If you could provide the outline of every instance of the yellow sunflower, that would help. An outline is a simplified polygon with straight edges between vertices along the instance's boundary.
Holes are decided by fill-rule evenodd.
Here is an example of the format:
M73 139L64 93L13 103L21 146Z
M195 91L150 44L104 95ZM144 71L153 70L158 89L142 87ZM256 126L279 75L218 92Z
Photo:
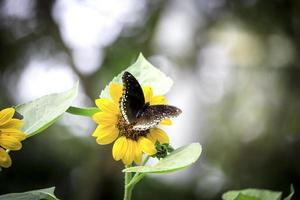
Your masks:
M139 135L135 138L126 137L122 132L122 126L118 123L120 123L120 118L119 101L122 95L122 85L115 83L111 83L109 86L109 91L111 98L104 98L96 99L95 103L101 111L93 115L93 119L98 125L94 132L92 136L96 137L96 142L101 145L109 144L114 142L112 152L113 158L117 161L122 160L125 165L130 165L133 161L138 164L140 164L142 159L142 154L145 153L149 155L154 155L156 152L155 144L157 140L162 144L169 143L169 138L167 134L162 129L158 128L152 128L148 131L143 136L139 136ZM148 86L143 87L143 91L145 99L145 102L147 102L151 105L166 104L166 98L163 96L154 96L153 93L152 88ZM171 119L161 120L161 124L166 125L171 125L172 123Z
M17 119L13 118L15 112L15 108L7 108L0 111L0 167L2 167L6 168L10 167L12 162L7 150L15 151L16 150L20 150L22 146L21 141L25 139L27 137L26 136L20 129L22 125L22 120Z

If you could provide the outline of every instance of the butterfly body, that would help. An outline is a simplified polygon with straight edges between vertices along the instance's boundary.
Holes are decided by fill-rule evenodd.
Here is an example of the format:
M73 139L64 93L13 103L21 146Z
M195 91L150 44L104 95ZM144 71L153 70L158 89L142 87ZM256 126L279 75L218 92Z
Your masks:
M180 109L174 106L166 105L150 105L150 103L145 101L145 99L142 88L139 83L134 76L130 73L126 71L122 76L123 86L123 92L119 102L120 112L121 110L121 116L120 120L122 125L126 130L124 134L129 135L139 134L137 135L146 134L150 130L148 129L155 127L164 119L172 118L177 116L181 113Z

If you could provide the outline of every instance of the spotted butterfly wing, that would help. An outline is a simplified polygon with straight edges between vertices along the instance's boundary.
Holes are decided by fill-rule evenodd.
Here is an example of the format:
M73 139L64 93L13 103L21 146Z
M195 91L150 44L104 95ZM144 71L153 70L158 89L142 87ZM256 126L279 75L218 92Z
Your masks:
M123 85L123 93L120 102L120 106L121 114L124 119L128 124L132 124L134 130L142 131L157 126L161 120L178 116L182 111L176 107L168 105L149 105L149 103L144 101L145 99L142 88L136 79L132 74L128 72L124 72L122 77Z
M142 88L138 82L132 74L126 71L125 71L122 77L123 85L123 92L120 103L120 108L122 116L127 123L131 123L136 120L138 112L142 110L145 104L145 100Z
M156 126L160 123L161 120L176 117L181 113L180 109L174 106L166 105L150 105L152 106L147 105L142 112L138 113L137 119L135 124L133 127L134 130L139 130L143 131Z

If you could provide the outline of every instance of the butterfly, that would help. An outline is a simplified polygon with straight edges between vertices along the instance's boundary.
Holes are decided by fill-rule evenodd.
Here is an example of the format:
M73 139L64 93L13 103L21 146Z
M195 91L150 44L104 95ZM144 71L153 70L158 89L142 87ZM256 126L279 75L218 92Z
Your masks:
M122 77L123 85L123 92L119 104L121 115L127 125L132 125L132 130L139 131L144 131L157 126L163 119L166 119L176 117L182 112L179 108L169 105L150 105L149 102L145 102L145 99L142 88L136 78L129 72L125 71Z

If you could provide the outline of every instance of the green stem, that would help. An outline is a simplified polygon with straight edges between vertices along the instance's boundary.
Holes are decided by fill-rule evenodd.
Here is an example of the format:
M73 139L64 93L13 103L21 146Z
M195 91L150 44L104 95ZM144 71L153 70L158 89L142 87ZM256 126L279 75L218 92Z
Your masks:
M135 175L128 184L127 187L134 189L132 188L147 174L145 173L136 173Z
M66 112L70 113L70 114L83 116L90 117L94 115L96 113L100 111L99 109L95 107L83 108L78 107L70 106L67 110Z
M147 174L143 173L139 173L137 171L131 180L127 185L129 187L133 187ZM142 161L142 166L143 166L147 163L150 158L150 156L147 156L143 162Z
M133 186L128 186L128 185L130 182L132 178L132 173L130 172L125 172L125 176L124 189L124 200L131 200L131 196L133 188ZM131 166L129 165L130 166L125 166L125 168L127 168Z
M132 173L130 172L125 172L125 179L124 196L124 200L131 200L132 191L134 187L146 174L144 173L139 173L137 172L132 178ZM151 156L147 156L143 162L142 165L145 165L149 159L150 157ZM127 165L129 166L125 166L125 168L131 167L131 165Z

